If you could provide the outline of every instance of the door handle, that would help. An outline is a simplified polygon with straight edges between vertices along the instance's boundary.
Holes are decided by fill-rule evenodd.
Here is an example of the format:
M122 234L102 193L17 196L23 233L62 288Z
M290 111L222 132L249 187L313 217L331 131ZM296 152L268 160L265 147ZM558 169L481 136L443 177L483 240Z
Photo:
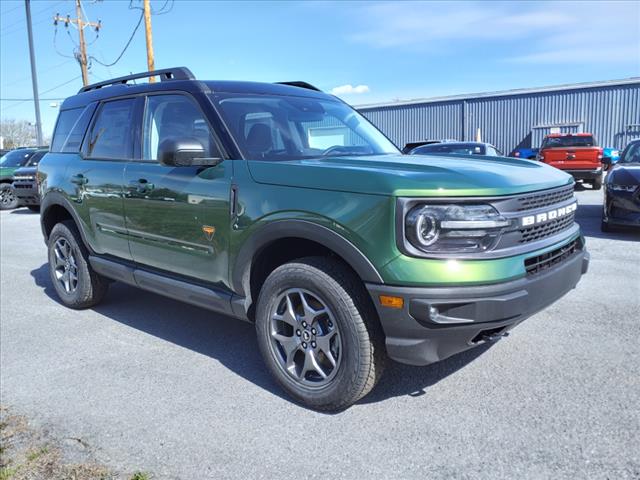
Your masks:
M138 193L145 193L154 189L154 184L149 182L145 179L140 179L136 180L132 180L128 183L135 188Z
M71 177L70 181L75 184L78 185L83 185L87 184L89 180L82 174L76 174Z

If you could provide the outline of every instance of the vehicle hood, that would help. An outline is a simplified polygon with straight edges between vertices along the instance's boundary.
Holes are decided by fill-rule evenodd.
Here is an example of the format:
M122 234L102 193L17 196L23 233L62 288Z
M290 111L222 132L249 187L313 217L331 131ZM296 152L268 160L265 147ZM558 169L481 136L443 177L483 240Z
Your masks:
M12 174L15 176L16 175L36 175L37 171L37 166L31 166L29 167L21 167L15 170L16 171Z
M571 184L573 180L571 176L557 169L538 162L516 158L449 155L443 156L395 155L377 156L347 156L285 161L249 161L249 169L255 181L261 183L304 188L342 191L380 195L429 197L434 196L494 196L521 193Z
M622 185L640 185L640 163L636 163L622 164L618 163L617 166L608 174L607 182Z
M0 178L11 177L14 173L19 167L0 167Z

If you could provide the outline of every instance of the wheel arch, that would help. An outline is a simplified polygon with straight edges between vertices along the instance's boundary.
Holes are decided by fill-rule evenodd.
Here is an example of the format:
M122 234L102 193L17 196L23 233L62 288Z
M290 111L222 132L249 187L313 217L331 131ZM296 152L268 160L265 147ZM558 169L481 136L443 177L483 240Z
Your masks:
M61 194L57 192L49 192L41 199L40 210L40 217L41 227L45 242L47 242L52 229L58 223L68 220L72 220L75 224L79 232L86 247L91 251L82 227L82 223L78 217L70 201Z
M278 220L260 227L244 244L237 255L232 274L232 289L244 298L244 310L251 316L252 309L263 282L271 271L278 266L289 261L306 256L329 255L336 257L352 270L363 282L376 283L383 283L382 278L371 262L355 245L338 233L326 227L304 220Z

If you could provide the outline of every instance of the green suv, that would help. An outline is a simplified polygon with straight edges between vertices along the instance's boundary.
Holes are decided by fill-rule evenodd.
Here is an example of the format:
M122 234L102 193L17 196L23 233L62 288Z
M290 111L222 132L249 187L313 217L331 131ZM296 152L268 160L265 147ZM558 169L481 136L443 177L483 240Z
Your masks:
M347 104L301 81L278 84L197 80L183 67L113 79L86 87L62 104L50 151L40 162L38 177L41 199L41 225L47 245L52 282L63 304L75 309L90 308L103 298L111 281L118 281L255 323L259 348L272 375L291 396L314 409L343 410L367 394L378 381L387 358L415 365L426 365L503 336L517 324L555 301L576 286L590 259L574 217L576 208L572 177L561 171L534 161L496 157L403 156L387 138ZM152 75L162 80L154 83L130 83Z

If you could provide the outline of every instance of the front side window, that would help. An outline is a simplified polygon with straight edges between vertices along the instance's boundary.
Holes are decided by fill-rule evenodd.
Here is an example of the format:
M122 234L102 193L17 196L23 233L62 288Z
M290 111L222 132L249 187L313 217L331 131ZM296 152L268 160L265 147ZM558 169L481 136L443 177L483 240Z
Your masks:
M118 159L128 159L132 157L133 151L134 113L135 99L128 99L110 101L103 104L97 114L97 118L93 125L88 141L87 155L91 158Z
M204 147L205 157L219 157L220 154L208 124L199 108L191 99L183 95L153 95L148 97L145 111L143 129L142 154L144 160L157 160L159 156L159 148L165 140L172 138L183 140L196 140Z
M252 160L286 160L321 157L326 156L399 154L397 148L360 114L344 103L329 99L320 99L292 96L260 95L250 95L217 95L212 98L228 128L235 138L245 158Z

